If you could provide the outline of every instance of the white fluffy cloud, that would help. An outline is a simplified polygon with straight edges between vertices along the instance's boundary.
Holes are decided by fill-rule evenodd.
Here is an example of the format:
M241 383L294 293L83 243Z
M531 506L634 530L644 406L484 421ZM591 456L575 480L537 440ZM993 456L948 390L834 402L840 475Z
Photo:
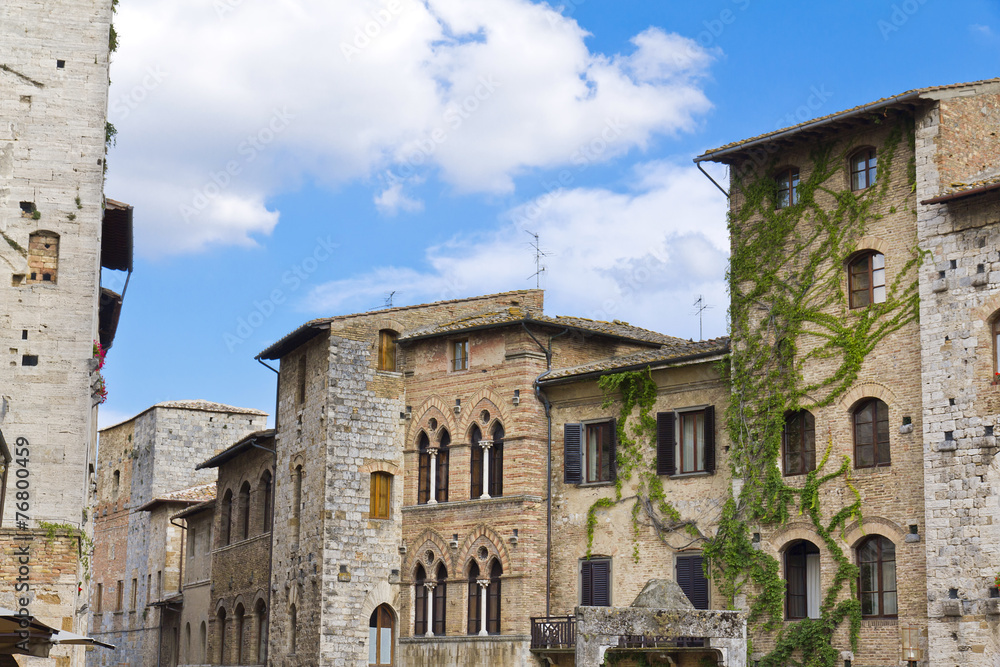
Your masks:
M381 267L370 272L318 286L307 298L308 310L320 313L348 312L362 308L395 290L401 302L412 303L533 287L534 257L528 230L539 234L542 249L547 252L542 286L548 288L547 312L608 320L617 319L684 337L698 337L698 319L693 313L693 300L702 294L712 309L705 313L705 335L724 334L727 297L723 278L728 255L725 197L695 168L662 161L636 165L631 191L615 192L600 188L565 189L546 194L510 212L508 224L496 231L457 237L446 244L426 249L426 260L431 269L422 272L407 268Z
M375 201L384 212L412 210L420 205L404 192L410 179L431 175L464 192L511 192L514 176L527 170L608 158L647 144L651 137L691 129L710 105L699 85L712 56L689 40L653 27L635 36L626 54L591 53L585 43L586 32L548 5L519 0L381 0L212 0L149 0L120 3L116 24L122 39L112 70L110 118L119 128L119 144L111 157L108 191L141 207L140 251L148 254L197 250L211 244L245 244L274 228L280 212L267 209L267 200L307 179L335 185L381 172L392 174Z

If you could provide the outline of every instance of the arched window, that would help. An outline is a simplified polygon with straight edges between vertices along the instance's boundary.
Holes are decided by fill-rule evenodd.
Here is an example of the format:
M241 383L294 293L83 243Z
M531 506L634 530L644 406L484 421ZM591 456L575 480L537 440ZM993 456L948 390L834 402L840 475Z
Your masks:
M897 617L895 554L894 544L887 538L877 535L872 535L862 541L857 548L859 571L860 571L858 591L860 596L862 616L871 617Z
M240 539L244 540L249 537L250 517L250 487L249 482L244 482L241 486L238 499L238 522Z
M480 576L480 569L477 562L473 559L468 568L468 615L467 634L472 635L478 635L480 630L482 589L478 583Z
M470 488L470 499L479 499L483 494L483 449L480 444L482 437L481 432L478 425L474 425L471 430L470 435L470 442L471 456L470 467L471 471Z
M370 508L369 517L373 519L391 519L391 497L392 475L386 472L378 471L371 474L370 481Z
M450 435L447 430L442 429L438 445L438 452L436 458L436 480L435 499L439 502L448 502L449 472L449 457Z
M246 630L245 623L245 609L242 604L238 604L234 613L235 637L236 642L235 651L235 665L244 665L245 639Z
M418 464L418 504L426 504L430 498L430 458L429 449L430 445L428 436L425 432L421 432L418 441L418 455L419 459Z
M422 564L418 564L414 574L414 636L421 636L426 635L428 626L427 619L427 588L425 584L427 580L425 570Z
M120 482L121 474L119 470L115 470L113 473L112 486L112 497L116 499L120 492Z
M498 560L494 559L491 564L489 584L487 590L486 619L486 629L488 634L501 634L501 582L502 568Z
M233 495L231 490L227 490L223 497L220 515L220 546L224 546L230 544L232 515L232 497Z
M53 284L57 283L59 246L59 235L54 232L46 231L39 231L29 234L28 263L29 275L26 284L48 282Z
M498 422L493 429L492 438L493 443L489 453L489 465L490 469L489 480L489 487L488 492L491 497L501 497L503 494L503 469L504 427Z
M190 622L185 624L184 641L182 660L186 663L193 663L193 658L191 628Z
M298 628L297 623L297 609L295 604L291 604L289 610L289 628L288 639L289 637L288 648L290 654L295 654L297 643L297 632Z
M259 483L259 490L261 513L261 532L264 533L271 531L273 494L272 487L272 477L270 471L265 471L262 476Z
M369 667L375 667L390 666L394 664L394 614L388 605L383 604L376 608L370 617L369 634Z
M859 254L851 259L848 265L848 277L850 297L850 309L862 308L874 303L882 303L886 301L885 258L883 254L872 251Z
M435 636L444 636L446 632L447 578L447 571L444 564L439 563L436 573L436 585L433 591L434 606L432 624L432 631Z
M217 665L229 664L226 661L226 636L227 632L226 621L226 613L224 607L217 612L216 629L216 633L218 646L217 659Z
M849 160L851 176L851 188L855 191L866 189L875 183L877 172L877 163L876 150L871 147L867 147L858 150L853 153Z
M812 414L806 410L800 410L795 412L790 412L785 415L785 422L782 441L783 449L783 470L785 476L805 474L815 469L816 465L815 442L815 420Z
M799 183L799 172L798 168L792 167L783 170L776 175L775 179L777 186L777 191L776 208L780 209L799 203L799 197L798 189Z
M397 336L396 332L386 329L379 331L378 370L387 371L396 371L396 356Z
M199 632L199 649L197 657L197 663L202 664L206 662L207 654L207 626L205 621L202 621Z
M858 403L853 412L855 463L856 468L887 466L891 463L890 452L888 406L880 400L875 398L869 398Z
M294 540L294 544L297 548L300 540L301 530L300 524L301 520L302 490L303 486L303 469L302 465L297 465L293 472L292 520Z
M789 619L820 618L820 557L818 547L806 540L797 540L785 551L786 605L786 617Z
M266 606L264 600L262 599L257 601L255 609L255 627L257 643L256 652L256 664L267 665L267 642L268 628Z

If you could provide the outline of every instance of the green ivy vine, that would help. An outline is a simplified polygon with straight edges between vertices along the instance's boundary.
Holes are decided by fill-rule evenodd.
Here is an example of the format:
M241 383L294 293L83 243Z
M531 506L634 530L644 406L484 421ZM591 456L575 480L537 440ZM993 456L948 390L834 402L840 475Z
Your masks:
M799 202L777 210L775 182L764 172L743 182L734 175L733 197L739 197L729 221L733 252L728 277L731 300L732 354L725 365L732 391L726 417L730 440L731 473L738 482L726 504L714 538L708 541L704 552L711 562L716 584L732 606L738 594L754 592L748 620L758 631L777 632L774 649L759 662L762 667L793 665L834 667L839 655L832 645L833 634L847 620L851 645L856 651L861 614L856 587L858 570L836 540L851 520L861 521L861 497L850 481L851 463L847 457L834 469L828 471L832 439L816 469L806 475L801 487L787 485L778 466L785 415L789 411L830 405L855 384L864 361L880 341L919 317L917 268L924 257L916 247L886 289L886 301L849 311L844 286L845 263L872 222L897 210L886 205L897 148L904 138L913 144L912 122L896 119L879 153L876 185L858 192L833 186L841 177L852 145L836 151L831 143L818 145L811 153L812 173L798 185ZM836 565L835 575L822 600L819 618L783 623L785 587L777 560L752 543L751 526L775 529L786 523L795 510L810 521ZM820 505L820 488L837 482L849 489L844 506L824 512ZM807 379L802 371L806 364L813 370L827 371L824 377ZM906 169L912 189L914 180L911 160Z

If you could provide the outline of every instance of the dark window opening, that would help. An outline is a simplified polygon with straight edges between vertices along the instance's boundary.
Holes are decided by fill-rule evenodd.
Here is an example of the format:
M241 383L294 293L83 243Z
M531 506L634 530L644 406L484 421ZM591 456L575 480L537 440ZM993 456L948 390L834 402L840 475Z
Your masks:
M709 588L708 581L704 574L704 563L703 556L699 553L695 555L677 555L676 560L676 580L695 608L704 610L709 608Z
M786 476L805 474L815 469L816 465L815 457L815 418L807 409L786 414L782 443L783 447L783 471Z
M863 541L858 548L859 584L858 588L861 605L862 617L897 617L897 607L895 555L894 544L887 538L877 535L873 535Z
M786 618L791 619L819 618L820 574L819 549L809 541L801 540L794 543L785 553L786 605Z
M611 582L610 574L611 568L611 560L607 558L592 558L581 562L581 606L611 606L610 592Z
M57 59L56 63L57 69L61 69L65 68L65 61L60 59Z
M778 173L775 178L777 186L777 193L776 208L781 209L799 203L799 195L798 191L799 183L799 170L796 168L790 168Z
M855 467L860 468L882 466L887 466L891 463L890 452L888 406L879 399L868 399L861 402L855 409L853 415L854 429Z
M38 355L22 355L22 366L38 366Z
M588 483L615 481L615 434L613 420L594 424L587 424L585 428L586 438L584 445L584 466L585 476L584 481Z

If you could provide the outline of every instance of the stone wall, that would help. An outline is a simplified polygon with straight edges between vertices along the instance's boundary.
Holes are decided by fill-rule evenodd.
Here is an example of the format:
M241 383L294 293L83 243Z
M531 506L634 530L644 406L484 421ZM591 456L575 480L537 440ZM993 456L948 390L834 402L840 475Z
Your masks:
M1000 568L1000 524L995 520L1000 499L1000 478L995 457L999 447L993 431L1000 423L1000 388L995 381L995 346L990 329L1000 305L1000 196L995 192L944 203L919 206L917 223L921 249L930 252L920 272L924 485L926 512L927 601L929 620L929 657L931 664L993 665L1000 650L1000 611L989 591ZM997 133L1000 106L1000 85L982 85L960 97L942 93L939 102L918 117L916 154L918 167L917 199L922 201L946 192L955 182L970 182L1000 173L1000 138Z
M31 474L30 525L42 522L68 524L90 535L92 529L81 512L89 503L89 475L96 438L96 411L91 397L92 342L97 336L99 244L103 211L103 165L108 86L108 34L112 15L111 0L14 0L0 4L0 157L0 340L7 359L0 367L0 428L9 444L26 437L32 451L28 467ZM89 598L88 581L78 561L76 573L57 585L60 604L36 603L63 628L61 618L69 618L74 632L86 632L85 617L75 612ZM38 231L58 240L58 255L41 261L59 262L49 281L30 282L32 270L41 279L43 266L29 267L30 237ZM58 649L52 656L75 667L84 664L84 649ZM8 501L3 517L5 526L14 526L14 503ZM45 568L42 550L34 562Z
M214 520L214 501L204 505L195 513L189 513L177 523L182 523L187 527L182 590L183 606L179 623L181 630L181 642L179 654L179 665L209 664L208 638L209 624L212 614L211 568L212 530Z

